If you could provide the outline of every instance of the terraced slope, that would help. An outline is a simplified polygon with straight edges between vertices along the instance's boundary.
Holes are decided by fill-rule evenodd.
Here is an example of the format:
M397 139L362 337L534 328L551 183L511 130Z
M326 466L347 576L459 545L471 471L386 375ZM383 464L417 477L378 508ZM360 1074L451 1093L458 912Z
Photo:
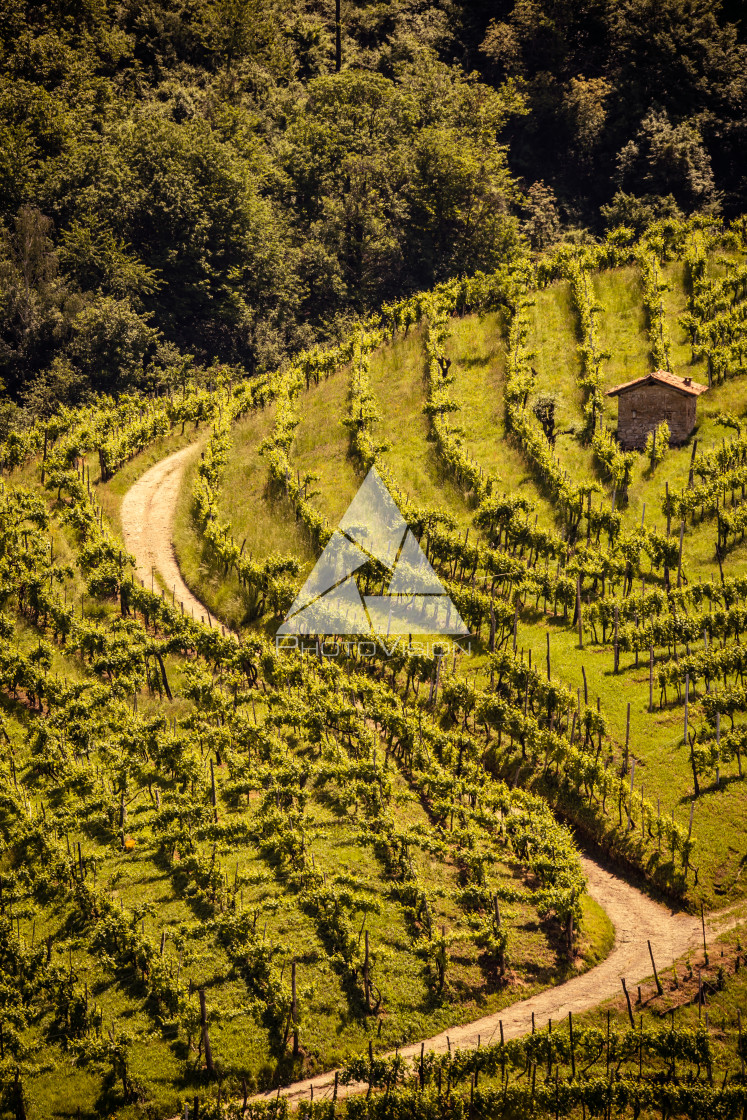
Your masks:
M51 1070L33 1068L27 1054L45 1051L69 1077L69 1108L134 1111L140 1095L162 1116L218 1073L233 1093L277 1086L328 1069L372 1045L380 1052L498 1015L594 965L610 949L609 922L584 889L583 865L566 823L611 851L619 876L627 867L691 909L740 898L744 834L742 647L747 581L743 577L740 371L741 257L720 264L697 230L685 230L674 263L659 262L652 242L624 249L562 250L531 273L460 282L407 302L360 326L332 352L301 355L298 365L251 381L231 375L158 400L108 402L1 449L9 475L0 509L4 647L0 666L11 760L3 821L3 904L9 906L1 981L14 996L9 1093L28 1084L46 1101L54 1090ZM472 634L469 657L406 641L298 655L275 648L274 632L360 481L373 465L392 490ZM682 312L715 382L704 403L690 489L691 447L670 451L655 470L636 458L627 487L608 478L621 465L614 443L585 438L586 401L617 373L607 337L614 315L594 307L590 350L574 350L591 290L627 307L632 353L684 360ZM189 437L201 441L184 473L174 530L177 558L191 594L210 608L203 626L169 567L169 491L157 483L190 456ZM691 942L693 921L663 918L661 952L666 960ZM534 412L538 397L556 392L557 440L549 442ZM115 530L151 520L159 505L159 543L128 535L135 563ZM612 911L619 906L587 863L593 890ZM663 482L670 481L671 536L664 532ZM371 560L360 578L377 588L383 571ZM198 1020L203 989L212 1060ZM637 315L631 293L640 271L644 313ZM149 475L157 448L178 454ZM669 932L687 924L687 940L664 947ZM563 1008L558 992L526 1007ZM680 579L677 551L679 520L686 522ZM648 655L654 651L653 697L649 711ZM613 253L622 267L594 272ZM642 972L642 944L629 960Z
M613 673L609 626L606 647L595 643L591 629L581 652L576 634L555 617L522 610L517 629L518 650L531 651L536 664L545 660L547 635L551 635L553 672L576 693L586 675L590 705L600 696L608 723L609 750L618 757L624 753L628 702L632 706L628 754L638 765L633 788L688 830L693 781L690 751L683 743L683 678L678 701L672 704L672 684L667 687L668 702L659 710L661 653L657 648L654 687L655 711L649 712L648 654L622 653L619 674ZM486 472L496 474L498 491L527 496L533 504L531 520L542 528L561 527L551 496L504 425L502 395L505 385L505 316L491 313L450 320L445 352L452 359L453 395L460 407L455 416L465 447ZM460 531L468 529L475 507L474 496L456 483L439 455L423 410L427 397L423 333L415 329L372 354L369 379L380 418L372 427L373 439L389 444L380 459L413 502L447 511ZM565 280L533 294L528 342L537 376L533 393L555 393L558 403L557 457L569 477L592 481L600 476L589 449L582 441L576 319ZM349 370L340 367L321 387L302 391L299 406L302 418L292 450L305 470L320 476L314 501L332 526L363 474L351 448L343 468L346 444L341 423L349 408L341 386L349 382ZM738 759L720 765L720 786L704 777L694 812L693 834L697 839L698 892L705 888L711 901L724 891L740 890L740 859L745 843L742 783L722 780L738 772ZM594 296L599 302L599 344L609 355L601 365L603 389L652 366L638 267L630 265L594 273ZM665 533L666 520L662 508L666 482L674 494L687 484L693 443L671 451L653 473L643 455L635 458L627 498L615 497L625 532L644 527ZM672 339L674 370L703 377L703 359L690 365L691 349L678 319L688 302L682 263L676 261L662 270L669 288L663 295L666 329ZM723 413L740 411L741 383L737 377L715 386L700 400L697 436L701 453L718 446L729 433L718 421ZM687 584L720 579L714 552L714 522L697 518L686 529L682 564ZM703 726L702 683L693 682L689 708L690 728ZM738 541L729 550L727 572L736 578L745 571L746 546ZM644 562L635 585L636 594L662 585L662 575ZM333 444L326 443L332 401L336 407ZM612 504L612 485L603 480L599 502ZM650 863L641 845L629 853L633 862ZM607 400L607 425L615 426L615 404ZM724 272L715 255L710 264L714 277ZM287 509L281 494L276 509Z

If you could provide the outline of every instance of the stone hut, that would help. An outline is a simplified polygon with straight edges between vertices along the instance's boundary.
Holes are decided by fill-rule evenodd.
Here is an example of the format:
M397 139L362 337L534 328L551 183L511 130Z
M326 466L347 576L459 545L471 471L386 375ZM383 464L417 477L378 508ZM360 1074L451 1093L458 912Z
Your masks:
M677 445L685 442L693 430L696 422L696 404L698 396L707 390L707 386L695 382L689 377L681 377L664 370L658 370L611 389L606 396L618 396L618 421L617 438L622 450L641 449L645 447L647 435L666 419L670 430L670 445Z

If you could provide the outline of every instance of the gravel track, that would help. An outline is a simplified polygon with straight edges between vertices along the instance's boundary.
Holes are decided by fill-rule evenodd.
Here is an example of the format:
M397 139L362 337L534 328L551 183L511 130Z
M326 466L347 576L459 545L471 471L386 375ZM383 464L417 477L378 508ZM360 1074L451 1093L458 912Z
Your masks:
M606 959L585 973L490 1015L423 1040L426 1051L445 1052L449 1047L469 1049L488 1044L497 1036L502 1020L505 1039L518 1037L531 1031L533 1013L538 1024L546 1024L550 1018L555 1022L567 1017L569 1012L578 1013L588 1010L604 1000L622 994L621 978L625 979L631 993L639 982L652 975L648 944L650 940L658 973L688 951L702 944L701 918L668 909L588 857L581 858L588 881L588 892L605 910L615 929L615 945ZM280 1094L294 1104L310 1097L312 1084L315 1100L332 1098L335 1070L280 1089ZM737 925L741 918L734 912L745 905L738 905L709 915L706 920L706 934L709 939ZM366 1091L366 1084L338 1086L338 1098ZM421 1045L419 1041L400 1048L400 1054L407 1058L419 1057ZM277 1094L277 1089L260 1095L255 1099L273 1099Z
M125 544L136 560L136 573L146 586L150 586L154 572L158 572L166 588L173 593L177 602L183 602L185 612L199 619L214 621L208 610L192 593L182 578L173 547L173 531L175 511L184 470L188 464L198 453L201 444L195 443L173 453L157 463L141 476L127 492L122 502L120 514Z

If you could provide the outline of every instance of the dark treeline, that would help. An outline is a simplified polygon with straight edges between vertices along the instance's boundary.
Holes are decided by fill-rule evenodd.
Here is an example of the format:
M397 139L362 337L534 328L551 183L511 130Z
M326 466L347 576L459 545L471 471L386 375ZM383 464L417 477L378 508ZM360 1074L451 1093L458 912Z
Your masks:
M747 53L743 7L737 0L531 0L473 3L462 0L342 0L337 51L334 0L6 0L0 15L0 373L6 394L5 425L20 404L26 417L99 391L158 388L178 382L189 360L238 362L252 372L270 367L301 346L333 336L352 317L389 299L453 275L491 267L528 246L542 249L570 225L597 232L617 223L639 228L661 214L715 210L730 216L745 209Z

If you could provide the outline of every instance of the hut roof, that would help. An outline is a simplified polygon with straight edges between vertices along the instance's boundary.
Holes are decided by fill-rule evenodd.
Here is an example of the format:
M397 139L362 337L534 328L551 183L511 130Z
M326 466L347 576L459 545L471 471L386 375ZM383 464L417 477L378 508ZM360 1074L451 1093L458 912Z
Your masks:
M626 383L619 385L608 391L607 396L613 396L649 384L662 384L686 395L697 396L706 391L709 387L693 381L690 377L682 377L667 371L660 369L642 376Z

